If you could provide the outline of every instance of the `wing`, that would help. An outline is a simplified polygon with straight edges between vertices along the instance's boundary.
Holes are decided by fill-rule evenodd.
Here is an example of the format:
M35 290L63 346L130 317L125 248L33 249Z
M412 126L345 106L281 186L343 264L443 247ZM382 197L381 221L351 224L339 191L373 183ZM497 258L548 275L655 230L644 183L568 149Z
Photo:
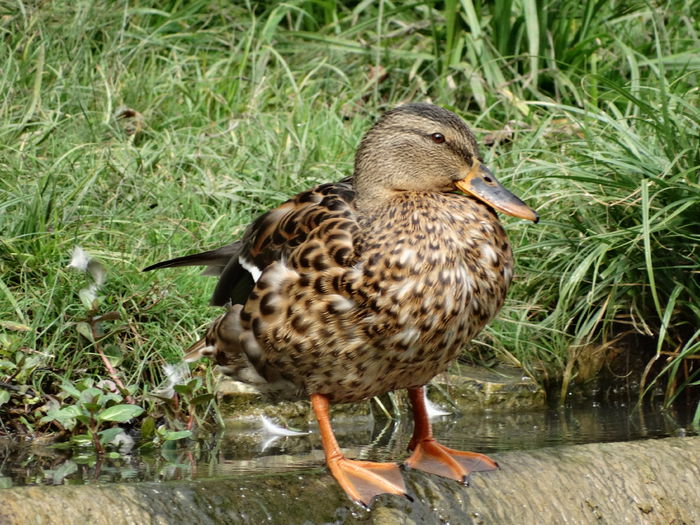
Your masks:
M296 247L306 240L310 232L335 215L344 214L354 201L355 194L350 177L335 183L327 183L301 193L262 215L249 225L240 240L217 249L161 262L147 267L143 271L180 266L207 266L203 274L220 276L211 301L213 305L222 306L228 303L241 304L245 302L262 272L270 264L288 257Z

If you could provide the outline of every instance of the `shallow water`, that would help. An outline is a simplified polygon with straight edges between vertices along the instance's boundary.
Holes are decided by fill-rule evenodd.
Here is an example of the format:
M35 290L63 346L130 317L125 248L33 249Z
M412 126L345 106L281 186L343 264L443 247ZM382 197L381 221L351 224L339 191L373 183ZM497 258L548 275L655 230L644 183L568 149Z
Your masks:
M43 484L144 481L299 473L323 468L323 454L314 424L299 430L312 432L303 435L275 437L264 431L261 420L231 423L221 435L203 437L145 453L136 448L129 453L99 460L87 450L58 451L49 447L18 445L10 441L0 442L0 487ZM493 454L504 451L596 442L624 441L691 434L687 427L688 420L683 413L645 409L632 409L625 403L602 405L589 403L583 406L553 410L501 413L488 413L439 416L433 419L434 433L441 443L453 448ZM380 461L401 461L407 457L406 448L412 428L409 415L399 420L379 420L359 416L351 418L338 418L334 425L339 442L349 457Z

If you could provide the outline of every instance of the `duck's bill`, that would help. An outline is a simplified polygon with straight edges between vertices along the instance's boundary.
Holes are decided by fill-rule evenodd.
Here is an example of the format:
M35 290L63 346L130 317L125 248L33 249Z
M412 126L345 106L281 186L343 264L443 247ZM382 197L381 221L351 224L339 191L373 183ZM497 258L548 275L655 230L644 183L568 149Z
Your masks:
M538 214L521 200L501 185L488 168L475 159L472 167L465 177L455 182L456 187L461 191L482 201L500 212L519 218L530 220L536 223L540 220Z

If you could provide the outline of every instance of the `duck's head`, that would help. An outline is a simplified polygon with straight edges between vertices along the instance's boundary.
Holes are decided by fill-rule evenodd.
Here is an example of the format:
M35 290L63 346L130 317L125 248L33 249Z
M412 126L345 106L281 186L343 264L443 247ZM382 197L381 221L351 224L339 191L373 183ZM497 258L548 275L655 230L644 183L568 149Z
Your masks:
M427 192L451 192L459 190L478 199L489 206L505 214L537 222L539 218L536 212L500 184L493 174L482 162L474 136L463 120L455 114L438 106L422 103L414 103L401 106L384 114L380 119L364 136L360 144L355 161L354 184L357 194L357 207L369 209L404 191Z

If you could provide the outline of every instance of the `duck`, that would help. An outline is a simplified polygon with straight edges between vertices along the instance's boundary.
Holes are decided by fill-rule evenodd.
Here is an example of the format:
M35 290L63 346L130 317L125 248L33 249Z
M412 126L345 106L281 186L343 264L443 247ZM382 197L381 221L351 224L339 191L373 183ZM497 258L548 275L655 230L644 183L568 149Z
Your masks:
M274 399L309 399L318 424L327 467L350 499L366 507L381 493L409 496L398 464L361 461L344 457L329 420L332 403L356 403L390 391L407 390L415 425L404 466L466 483L470 473L498 469L496 462L484 454L454 450L439 443L433 435L425 400L425 386L448 367L503 306L513 275L514 260L510 243L496 212L538 223L539 214L504 187L484 163L475 137L463 119L453 112L429 103L403 104L383 114L362 138L356 151L353 175L337 182L325 183L298 194L252 221L239 239L223 247L154 264L143 271L180 266L205 266L204 273L219 277L210 303L226 308L187 353L187 361L204 355L214 360L224 373L258 388Z

